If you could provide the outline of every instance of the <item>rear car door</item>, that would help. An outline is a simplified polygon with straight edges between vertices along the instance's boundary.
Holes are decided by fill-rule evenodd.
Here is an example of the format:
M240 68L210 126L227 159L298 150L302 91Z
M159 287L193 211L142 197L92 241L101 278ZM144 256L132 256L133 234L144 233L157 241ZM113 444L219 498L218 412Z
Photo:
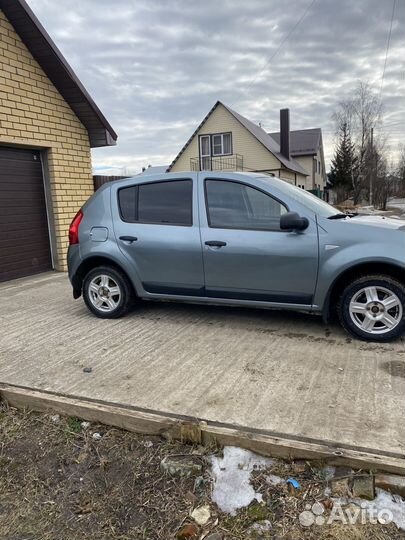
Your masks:
M112 187L111 193L114 218L114 230L119 248L136 271L146 294L203 296L204 286L203 266L199 228L196 174L188 174L183 178L133 180L117 187Z
M204 177L204 187L200 197L201 231L204 260L206 295L212 297L311 306L316 283L318 262L318 246L317 227L313 215L307 230L300 232L280 230L280 217L282 213L295 209L288 207L286 203L272 196L267 190L243 181L217 178Z

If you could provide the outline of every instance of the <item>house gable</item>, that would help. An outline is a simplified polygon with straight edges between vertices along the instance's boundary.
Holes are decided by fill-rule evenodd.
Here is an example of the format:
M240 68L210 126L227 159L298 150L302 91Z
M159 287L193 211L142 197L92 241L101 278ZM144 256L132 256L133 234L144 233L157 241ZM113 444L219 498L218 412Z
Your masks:
M281 167L280 161L266 148L260 143L254 135L235 118L235 117L222 103L218 102L205 118L194 133L180 153L169 168L171 172L190 170L190 160L199 157L199 138L201 135L232 132L232 153L241 155L243 159L243 169L247 170L278 171Z
M19 42L23 43L44 73L80 120L87 130L91 147L107 146L116 144L117 135L89 94L40 22L30 8L25 0L0 0L0 10L19 37ZM13 59L12 54L17 55L21 52L18 46L16 51L12 43L6 43L5 47L10 53L9 57Z

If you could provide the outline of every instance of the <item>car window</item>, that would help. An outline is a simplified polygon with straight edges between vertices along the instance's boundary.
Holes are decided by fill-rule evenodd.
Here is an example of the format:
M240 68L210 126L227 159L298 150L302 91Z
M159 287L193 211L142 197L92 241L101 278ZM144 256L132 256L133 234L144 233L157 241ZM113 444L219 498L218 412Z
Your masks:
M124 221L157 224L184 225L192 226L192 180L182 180L164 181L147 183L120 189L118 195L121 216Z
M261 230L280 230L280 216L287 211L287 207L269 195L257 189L242 183L220 180L205 180L208 218L209 226L216 228L227 228Z
M125 221L130 222L136 221L137 206L137 202L138 186L132 186L127 188L123 188L118 191L118 195L119 207L122 219Z
M338 213L337 209L313 194L289 183L284 181L277 181L277 190L288 197L293 199L303 205L309 210L319 216L327 218Z

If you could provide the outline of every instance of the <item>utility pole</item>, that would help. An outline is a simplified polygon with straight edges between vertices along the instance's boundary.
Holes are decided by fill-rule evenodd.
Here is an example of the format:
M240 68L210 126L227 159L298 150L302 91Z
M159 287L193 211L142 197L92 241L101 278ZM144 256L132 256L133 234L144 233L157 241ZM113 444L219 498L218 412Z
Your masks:
M371 167L369 181L369 201L370 207L373 203L373 195L372 191L373 189L374 167L374 152L373 137L373 133L374 129L372 126L371 130L370 141L370 154L371 152L370 161Z

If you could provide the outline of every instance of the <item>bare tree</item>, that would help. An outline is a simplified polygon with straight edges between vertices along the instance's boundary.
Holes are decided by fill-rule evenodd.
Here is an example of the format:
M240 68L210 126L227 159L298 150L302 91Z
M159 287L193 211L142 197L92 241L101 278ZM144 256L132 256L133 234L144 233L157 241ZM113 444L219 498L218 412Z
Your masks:
M405 144L400 145L400 151L398 164L396 169L396 173L398 180L398 192L399 196L404 197L405 195Z
M373 151L376 140L372 141L371 138L372 131L381 123L381 115L382 111L380 99L368 83L359 82L353 95L339 103L337 111L333 115L336 126L336 132L340 134L345 124L351 139L355 143L357 161L356 166L356 170L352 170L352 183L354 204L358 204L362 197L369 194L372 183L372 176L375 165Z
M387 164L387 160L381 155L377 157L377 167L373 190L373 203L375 207L381 210L386 210L388 200L397 190L397 180L395 176L389 173L389 168Z

